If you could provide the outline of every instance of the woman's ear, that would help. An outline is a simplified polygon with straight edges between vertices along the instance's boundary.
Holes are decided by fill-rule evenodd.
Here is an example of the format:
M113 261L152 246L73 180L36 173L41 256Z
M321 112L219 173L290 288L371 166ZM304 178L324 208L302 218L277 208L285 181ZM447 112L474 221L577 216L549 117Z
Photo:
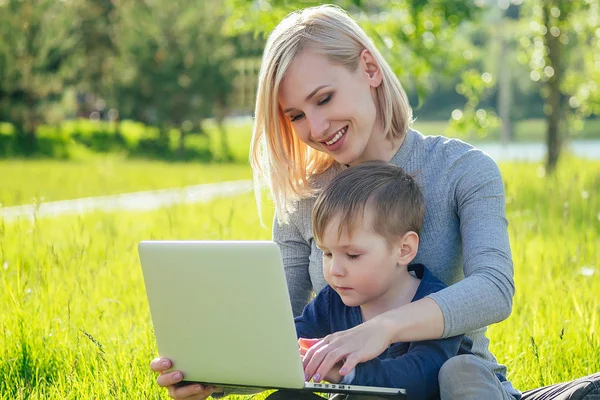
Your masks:
M371 87L375 88L381 85L383 79L383 75L381 69L379 65L374 57L368 49L363 49L360 55L360 63L362 70L366 73L366 77Z
M419 241L419 237L417 233L413 231L409 231L397 240L397 264L405 266L411 263L416 256L418 249Z

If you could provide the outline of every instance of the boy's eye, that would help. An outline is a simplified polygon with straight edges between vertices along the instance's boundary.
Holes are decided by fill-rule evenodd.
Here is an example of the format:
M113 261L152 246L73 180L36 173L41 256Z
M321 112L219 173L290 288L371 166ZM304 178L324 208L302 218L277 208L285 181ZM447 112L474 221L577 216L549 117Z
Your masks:
M353 259L358 259L360 255L358 254L347 254L347 255L349 258L355 260Z
M327 104L331 99L332 97L332 95L330 94L325 97L325 98L318 102L319 107L321 105Z
M332 253L329 253L323 252L323 256L326 258L330 258L332 255Z

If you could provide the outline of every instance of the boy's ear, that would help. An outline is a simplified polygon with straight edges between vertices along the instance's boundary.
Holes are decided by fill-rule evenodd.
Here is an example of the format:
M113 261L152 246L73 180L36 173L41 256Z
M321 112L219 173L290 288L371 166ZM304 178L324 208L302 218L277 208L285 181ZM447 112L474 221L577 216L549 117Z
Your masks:
M409 231L399 238L397 244L397 263L400 265L407 265L411 263L417 254L419 242L419 237L417 233L413 231Z

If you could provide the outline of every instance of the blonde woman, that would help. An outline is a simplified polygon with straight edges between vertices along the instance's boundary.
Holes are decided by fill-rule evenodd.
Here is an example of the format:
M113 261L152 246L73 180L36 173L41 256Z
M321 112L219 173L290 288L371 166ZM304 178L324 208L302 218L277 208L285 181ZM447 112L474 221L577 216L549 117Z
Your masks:
M291 13L270 34L264 53L259 79L250 161L255 173L257 200L263 184L270 190L276 206L276 220L273 227L273 238L281 247L294 314L299 315L313 294L325 287L321 254L312 237L311 211L315 196L323 185L341 170L368 160L386 160L416 176L424 191L426 211L419 250L414 262L424 264L449 287L374 318L354 328L327 336L308 351L304 359L307 378L326 375L340 361L344 362L339 371L342 376L351 374L357 364L374 359L392 343L446 338L464 334L473 341L472 355L456 356L445 363L439 374L441 399L517 399L522 396L506 379L506 367L498 363L488 346L485 327L503 320L511 314L514 291L513 268L507 230L503 182L497 164L484 153L463 142L442 137L426 137L411 129L412 112L401 84L367 35L347 13L335 6L319 6ZM578 399L600 394L599 374L589 378L522 394L527 399ZM159 385L168 387L170 397L204 399L220 389L199 385L177 386L183 375L178 371L161 374L157 380ZM162 372L171 365L168 359L154 359L150 366L155 372Z

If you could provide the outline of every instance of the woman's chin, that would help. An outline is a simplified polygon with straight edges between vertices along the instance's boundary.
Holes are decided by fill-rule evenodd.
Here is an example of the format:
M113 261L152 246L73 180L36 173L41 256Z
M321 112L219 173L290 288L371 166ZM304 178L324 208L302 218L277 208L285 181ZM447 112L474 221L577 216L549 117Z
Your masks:
M358 163L358 159L359 157L357 155L353 154L349 151L345 151L347 152L341 152L336 154L332 154L330 153L334 159L334 160L340 164L349 165L353 165L357 163Z

